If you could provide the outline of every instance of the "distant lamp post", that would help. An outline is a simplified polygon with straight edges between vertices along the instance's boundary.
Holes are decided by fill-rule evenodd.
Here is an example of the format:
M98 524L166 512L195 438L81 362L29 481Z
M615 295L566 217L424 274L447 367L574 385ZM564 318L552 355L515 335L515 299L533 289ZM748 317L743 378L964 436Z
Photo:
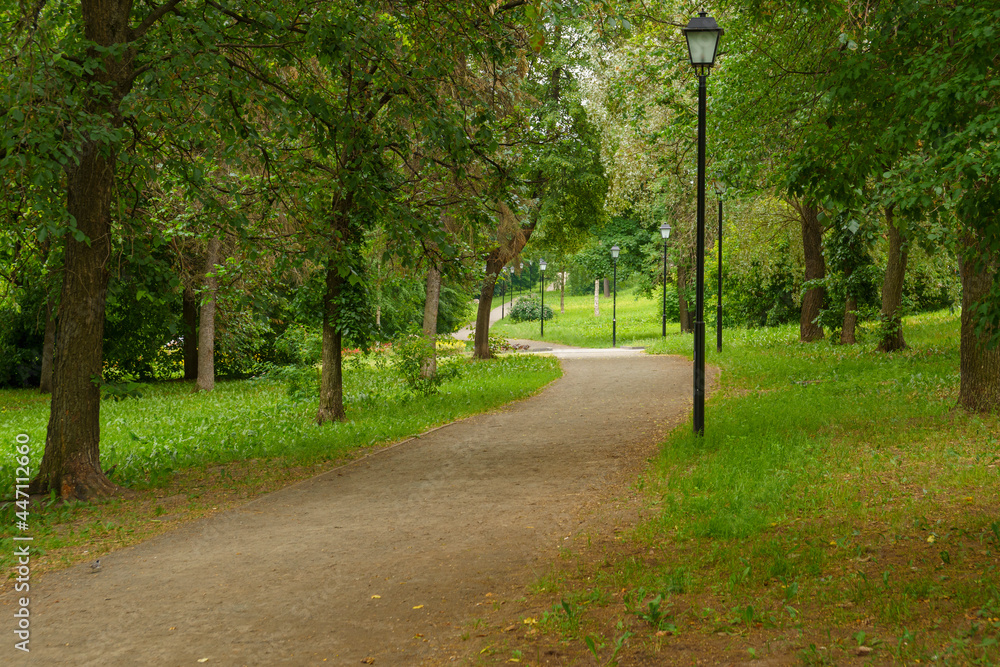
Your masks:
M698 435L704 435L705 354L704 299L705 176L706 128L706 79L714 63L723 31L706 12L700 12L698 17L693 17L683 31L687 44L691 63L699 79L698 102L698 145L697 190L696 307L694 329L694 398L693 421L694 432Z
M501 288L502 296L501 315L501 319L505 318L504 309L506 301L506 267L501 268Z
M663 243L663 277L662 290L663 294L662 313L662 336L665 337L666 333L666 323L667 319L666 312L666 287L667 265L667 241L669 238L671 230L670 224L665 222L659 227Z
M717 306L717 352L722 352L722 319L723 315L722 296L723 281L722 272L722 251L723 229L723 200L726 190L726 185L722 178L721 172L717 172L716 177L713 182L714 189L718 197L718 235L717 239L718 249L718 283Z
M611 247L611 255L613 259L613 339L613 347L616 347L616 302L617 280L617 259L621 249L616 245Z
M541 301L540 324L540 336L544 338L544 293L545 289L544 282L544 274L547 264L546 260L542 259L539 261L540 275L540 287Z

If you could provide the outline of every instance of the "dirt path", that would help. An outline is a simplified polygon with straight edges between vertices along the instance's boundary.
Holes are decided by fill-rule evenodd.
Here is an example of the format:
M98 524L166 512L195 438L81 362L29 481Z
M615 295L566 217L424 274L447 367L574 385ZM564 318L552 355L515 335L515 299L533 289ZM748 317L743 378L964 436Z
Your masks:
M577 531L585 508L631 480L669 426L686 416L690 402L691 366L685 359L639 355L607 356L589 353L586 358L564 358L564 376L536 396L492 414L469 418L227 512L102 558L103 571L93 574L86 565L46 575L31 583L31 655L14 650L11 632L0 650L0 663L50 665L357 665L372 657L376 665L436 665L462 659L460 638L494 595L520 590L547 569L562 542ZM0 598L9 629L15 594Z

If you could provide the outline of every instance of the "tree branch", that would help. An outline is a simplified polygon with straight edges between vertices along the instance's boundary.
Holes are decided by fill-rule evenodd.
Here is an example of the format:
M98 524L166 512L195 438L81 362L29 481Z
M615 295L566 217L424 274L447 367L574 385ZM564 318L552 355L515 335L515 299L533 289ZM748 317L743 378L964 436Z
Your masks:
M144 36L149 29L167 13L174 10L175 7L184 0L168 0L167 2L153 10L132 33L132 41L139 39Z

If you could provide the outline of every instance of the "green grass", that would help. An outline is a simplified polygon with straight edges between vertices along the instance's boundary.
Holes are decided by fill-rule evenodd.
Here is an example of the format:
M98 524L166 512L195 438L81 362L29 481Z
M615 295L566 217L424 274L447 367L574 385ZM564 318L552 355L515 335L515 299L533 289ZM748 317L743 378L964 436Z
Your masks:
M219 382L213 392L192 394L192 382L167 382L143 388L143 397L101 402L102 467L114 481L132 490L131 496L98 502L32 505L29 512L33 574L64 567L146 539L184 521L200 518L244 503L249 499L322 472L338 461L354 457L366 447L395 441L471 414L490 410L534 393L561 374L556 359L515 355L473 364L458 356L439 360L443 367L459 371L433 395L416 394L384 359L353 357L345 365L346 422L315 425L316 399L301 382L296 386L272 379ZM50 400L32 391L0 391L0 432L10 439L0 455L0 471L9 495L15 474L13 452L17 433L30 436L33 473L42 455ZM13 562L10 532L15 525L16 505L0 503L0 567L9 570ZM291 373L290 377L309 380L309 373Z
M670 435L640 483L655 511L604 565L567 579L548 574L547 588L560 581L556 595L567 598L576 586L637 600L637 591L671 600L674 624L708 646L719 633L739 638L761 658L769 654L769 642L794 629L802 662L823 658L835 664L853 659L859 631L878 661L1000 664L1000 420L997 415L972 415L958 409L959 349L957 314L935 313L906 318L905 333L909 349L889 355L876 352L872 341L849 347L827 343L799 344L797 326L750 330L728 330L721 355L710 345L708 361L721 369L719 385L707 402L705 437L694 437L689 420ZM646 352L691 355L692 336L678 334L649 342ZM637 623L624 604L603 625L620 622L646 639L647 648L657 645L650 623Z
M600 296L600 316L594 317L593 295L570 297L565 298L565 313L560 313L558 292L546 292L545 304L553 309L555 317L546 321L544 340L569 345L594 348L611 347L612 339L612 299ZM646 346L661 338L662 330L662 302L659 297L647 298L637 294L634 289L620 289L617 296L617 304L614 310L617 323L617 345L622 346ZM491 326L491 332L510 338L538 340L540 330L539 321L514 323L504 319ZM667 321L668 336L679 331L679 323Z
M344 387L348 421L317 426L313 421L317 407L316 398L290 398L282 383L267 379L219 382L213 392L192 393L193 382L173 382L150 385L142 398L101 402L101 438L102 468L114 469L113 480L132 489L163 484L173 472L183 468L246 459L283 459L299 464L341 458L360 448L413 435L436 425L495 408L533 393L561 374L556 360L520 356L475 363L457 362L462 366L458 378L443 384L439 392L425 397L406 392L402 380L391 370L362 362L345 364ZM29 390L1 390L0 395L0 433L8 434L9 442L0 455L0 478L10 481L14 478L14 435L22 433L31 437L32 469L36 470L44 448L49 399Z

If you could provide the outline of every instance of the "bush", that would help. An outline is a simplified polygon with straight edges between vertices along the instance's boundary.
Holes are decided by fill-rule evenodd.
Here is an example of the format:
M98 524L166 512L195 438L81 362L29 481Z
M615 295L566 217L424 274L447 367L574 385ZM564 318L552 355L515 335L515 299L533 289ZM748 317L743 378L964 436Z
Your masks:
M421 370L434 352L425 338L418 334L407 334L397 338L393 343L393 349L396 369L410 390L417 394L426 395L435 393L443 382L456 378L459 374L461 366L456 363L445 363L442 358L437 358L437 371L432 377L422 377Z
M542 315L542 307L539 300L535 299L533 295L519 300L515 304L510 310L509 317L512 322L534 321L539 320ZM552 309L548 306L544 306L544 319L548 320L552 318L554 314Z

